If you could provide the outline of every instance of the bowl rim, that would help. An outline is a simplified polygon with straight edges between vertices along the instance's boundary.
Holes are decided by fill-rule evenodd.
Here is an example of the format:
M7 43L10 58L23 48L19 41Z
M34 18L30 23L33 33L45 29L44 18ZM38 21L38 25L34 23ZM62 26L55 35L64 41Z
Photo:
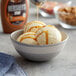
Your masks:
M69 36L67 35L67 33L64 32L63 33L65 33L67 37L66 39L60 42L55 44L48 44L48 45L31 45L31 44L25 44L25 43L21 43L17 41L12 38L13 34L17 33L17 32L23 31L23 29L18 30L11 33L10 37L12 41L18 44L23 45L23 46L28 46L28 47L52 47L52 46L56 46L59 45L65 42L69 39ZM61 32L62 32L62 31Z

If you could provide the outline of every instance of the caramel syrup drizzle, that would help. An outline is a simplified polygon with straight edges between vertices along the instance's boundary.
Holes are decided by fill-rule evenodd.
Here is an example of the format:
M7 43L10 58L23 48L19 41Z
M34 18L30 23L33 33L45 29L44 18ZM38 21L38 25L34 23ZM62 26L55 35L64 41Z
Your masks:
M39 19L39 8L42 6L43 2L40 3L36 5L37 7L37 22Z
M38 3L40 4L36 4L37 8L37 22L39 18L39 8L41 8L41 6L45 3L43 2ZM47 2L47 0L44 1Z
M43 31L38 35L36 36L38 37L43 33L45 33L46 37L46 44L48 44L48 31ZM36 40L37 40L37 39L36 38Z
M46 37L46 44L48 44L48 31L45 31Z
M30 38L35 40L37 38L33 37L27 36L29 37L22 37L20 41L21 42L25 39Z
M55 28L55 27L51 25L46 25L48 26L47 27L51 27ZM41 27L45 28L46 26L45 26L45 25ZM39 29L35 32L37 33L40 29Z
M38 34L36 38L34 37L24 37L24 36L31 35L36 35L34 34L28 34L23 36L20 41L20 42L27 38L31 38L37 41L37 37L38 37L43 33L45 33L46 37L46 44L48 44L48 39L49 41L48 36L48 31L43 31L39 34ZM32 30L33 28L41 28L41 27L45 28L46 26L33 26L35 27L31 27L28 31L28 32ZM48 26L46 27L51 27L55 28L55 27L51 25L46 25ZM41 29L38 29L36 32L40 30Z
M45 33L46 37L46 44L48 44L48 39L49 41L48 36L48 31L42 31L41 33L37 35L36 39L37 41L37 37L38 37L43 33ZM55 28L55 27L51 25L47 25L47 27L51 27ZM46 26L43 26L44 29ZM39 31L41 29L36 30Z
M33 37L27 36L30 35L36 35L34 34L27 34L27 35L23 35L25 36L21 37L20 41L21 43L24 39L28 38L31 38L35 40L35 37ZM26 36L28 37L25 37Z
M30 28L27 32L29 32L34 28L38 28L38 29L44 26L34 26Z
M38 22L39 14L39 7L37 5L37 20Z
M26 30L28 25L29 26L34 22L29 22L31 23L27 23L25 28ZM44 26L42 23L38 22L38 23L43 25ZM37 23L36 21L35 23Z
M31 34L27 34L23 36L24 37L30 35L35 35L35 33ZM21 37L21 38L22 38L23 37Z

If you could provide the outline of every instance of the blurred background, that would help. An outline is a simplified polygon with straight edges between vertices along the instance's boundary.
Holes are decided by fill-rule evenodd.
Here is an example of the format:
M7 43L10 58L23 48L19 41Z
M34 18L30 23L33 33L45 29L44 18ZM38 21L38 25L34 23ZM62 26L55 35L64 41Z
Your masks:
M65 4L66 5L70 5L70 2L74 2L72 3L73 5L76 4L76 1L74 0L29 0L29 6L30 4L29 8L29 12L28 23L30 21L37 20L45 22L47 24L53 25L51 24L58 25L63 25L61 24L60 24L59 20L60 22L59 17L55 17L59 14L56 14L55 16L54 7L61 5L61 6ZM34 3L33 3L30 1L41 1L45 2L41 7L40 6L38 10L37 7ZM72 29L76 29L76 25L75 27L69 26L71 27L67 26L67 27L62 26L63 28ZM47 3L44 1L49 1ZM37 18L38 15L38 20ZM1 1L2 0L0 0L0 1ZM65 23L65 22L64 21L64 23ZM65 24L65 26L66 26L66 25ZM1 27L1 26L0 25L0 27ZM68 27L70 28L67 28Z

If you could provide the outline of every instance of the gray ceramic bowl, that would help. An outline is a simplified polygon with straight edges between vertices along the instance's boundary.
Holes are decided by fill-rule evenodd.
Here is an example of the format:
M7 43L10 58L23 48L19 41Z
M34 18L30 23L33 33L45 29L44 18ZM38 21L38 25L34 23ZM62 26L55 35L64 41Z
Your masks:
M19 54L27 59L35 61L45 61L49 60L53 58L59 54L60 51L61 53L61 49L62 51L68 39L67 33L66 35L64 32L61 32L63 40L62 42L56 44L46 45L30 45L21 43L16 41L16 40L19 36L20 35L23 33L23 30L19 30L14 32L11 34L11 39L15 48Z

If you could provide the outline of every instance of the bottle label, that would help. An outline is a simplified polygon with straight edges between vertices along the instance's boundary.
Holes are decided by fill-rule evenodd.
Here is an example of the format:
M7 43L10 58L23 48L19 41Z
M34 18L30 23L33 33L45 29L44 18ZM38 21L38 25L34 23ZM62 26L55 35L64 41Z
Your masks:
M22 25L25 21L26 17L26 7L25 0L8 0L7 2L6 9L6 13L7 19L10 24L18 26L18 25Z

